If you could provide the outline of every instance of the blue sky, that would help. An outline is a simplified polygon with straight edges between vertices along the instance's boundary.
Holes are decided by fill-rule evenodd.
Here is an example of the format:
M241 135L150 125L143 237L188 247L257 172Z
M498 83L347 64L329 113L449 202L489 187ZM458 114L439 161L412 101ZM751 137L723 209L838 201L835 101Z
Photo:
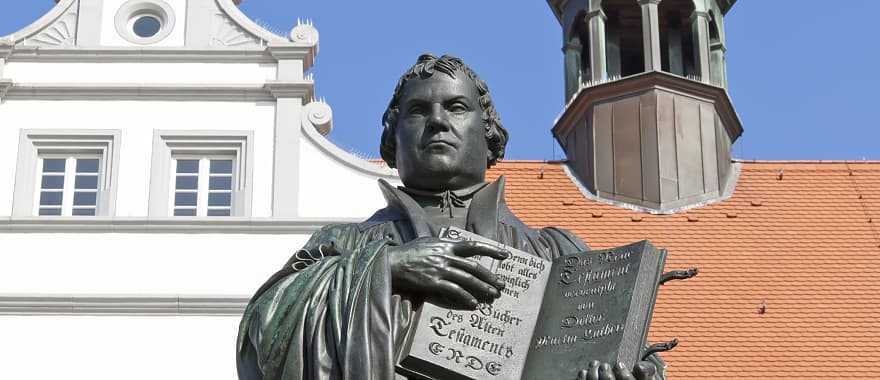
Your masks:
M368 156L378 156L379 121L399 75L423 52L448 53L463 57L488 83L503 120L512 135L507 158L520 159L561 159L561 149L553 142L549 130L562 108L562 78L561 29L544 1L459 0L435 1L340 1L244 0L241 7L247 15L283 35L301 18L311 18L321 34L321 51L314 69L317 95L325 97L333 108L335 129L330 138L341 146ZM745 131L734 152L738 158L777 160L802 159L880 159L880 123L873 111L880 109L880 33L875 16L880 13L880 0L847 0L831 2L782 0L763 1L741 0L727 16L728 70L731 97L744 125ZM10 34L39 18L55 3L51 0L0 0L0 35Z

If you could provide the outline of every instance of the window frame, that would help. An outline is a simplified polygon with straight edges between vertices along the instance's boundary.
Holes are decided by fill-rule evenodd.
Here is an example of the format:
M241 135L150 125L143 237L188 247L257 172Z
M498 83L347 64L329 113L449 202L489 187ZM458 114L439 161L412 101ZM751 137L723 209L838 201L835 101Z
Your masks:
M52 152L50 153L38 154L37 168L34 201L34 208L33 215L42 217L49 216L79 216L92 217L98 215L98 209L101 203L101 185L104 175L101 164L103 160L100 155L91 153L72 153ZM92 208L92 206L82 207L75 206L75 194L83 189L78 190L75 186L76 177L81 173L77 171L77 165L78 161L83 159L93 159L98 160L97 177L96 188L93 190L96 194L95 211L95 215L73 215L74 209ZM58 191L55 189L43 189L42 182L47 173L43 169L43 164L46 159L65 159L65 167L63 172L58 172L63 179L62 188ZM41 195L46 190L53 190L49 192L62 192L62 201L59 207L48 206L41 205ZM60 215L41 215L40 212L42 208L60 208L62 209ZM86 189L89 193L93 189Z
M165 40L174 30L176 21L174 9L163 0L129 0L121 5L115 15L113 21L115 27L118 35L129 42L140 45L151 45ZM135 21L144 16L150 16L156 19L161 24L159 30L156 34L146 37L142 37L136 34L133 29Z
M188 218L192 219L250 217L252 209L253 177L253 131L231 130L155 130L154 135L153 154L151 166L150 194L148 216L155 218L162 218L166 217L175 219ZM174 216L174 200L176 172L175 160L187 157L205 159L215 158L232 159L233 165L230 216L207 216L206 211L202 217L198 211L196 216ZM207 198L205 204L207 208Z
M121 130L71 129L22 129L20 135L13 199L13 216L17 217L56 218L60 217L89 218L114 215L118 184L116 172L119 166L119 147L121 143ZM96 212L94 216L88 215L75 216L66 214L62 205L62 216L49 215L39 216L39 198L42 188L41 184L43 173L42 162L45 157L82 157L99 158ZM65 163L65 181L68 181L67 172L69 166ZM75 174L68 180L75 181ZM75 191L71 186L71 197ZM67 188L66 184L61 193Z
M237 185L240 181L236 175L239 164L235 156L226 154L207 154L203 155L191 154L172 154L170 166L169 191L169 208L168 212L170 216L177 218L182 216L174 215L175 209L182 208L189 208L189 206L181 207L176 205L174 201L177 192L182 190L176 188L176 178L182 174L177 172L176 167L179 160L199 160L199 167L195 175L197 179L197 187L194 192L197 194L196 205L196 217L219 217L209 215L210 209L230 209L230 216L234 216L235 201ZM231 179L231 187L228 191L230 193L231 201L229 206L215 207L210 206L209 200L211 192L228 192L225 190L210 190L210 181L211 177L228 176L224 173L220 175L210 173L210 163L215 160L232 160L232 166L231 171L228 175ZM186 193L190 190L184 190Z

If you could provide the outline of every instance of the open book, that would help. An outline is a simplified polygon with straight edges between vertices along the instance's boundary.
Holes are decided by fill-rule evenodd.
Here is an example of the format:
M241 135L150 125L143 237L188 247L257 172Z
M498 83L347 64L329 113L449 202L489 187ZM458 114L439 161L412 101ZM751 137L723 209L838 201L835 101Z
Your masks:
M590 361L597 360L613 364L621 362L630 368L641 359L667 251L654 248L647 240L612 249L589 251L561 257L551 261L503 245L462 229L448 228L441 233L441 238L448 240L478 240L502 247L511 253L511 257L502 261L484 257L476 259L506 283L502 296L490 304L482 304L474 311L445 309L429 303L424 303L417 317L417 321L398 360L398 372L415 379L575 379L580 369L586 369Z

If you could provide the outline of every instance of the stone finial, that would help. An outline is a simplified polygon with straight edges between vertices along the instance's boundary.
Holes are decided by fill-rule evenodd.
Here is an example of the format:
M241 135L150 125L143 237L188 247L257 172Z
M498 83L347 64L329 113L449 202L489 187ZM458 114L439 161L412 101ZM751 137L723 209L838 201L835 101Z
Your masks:
M309 45L317 45L319 40L319 34L312 21L307 18L305 21L297 19L297 25L291 30L289 38L292 42Z

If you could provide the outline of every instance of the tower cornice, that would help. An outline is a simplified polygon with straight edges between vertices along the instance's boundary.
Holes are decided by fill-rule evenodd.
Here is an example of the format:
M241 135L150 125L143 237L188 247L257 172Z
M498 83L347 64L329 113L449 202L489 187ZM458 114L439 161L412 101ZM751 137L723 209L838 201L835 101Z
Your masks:
M573 0L547 0L548 5L554 14L557 21L561 22L562 18L562 11L565 7L568 2ZM729 11L735 4L737 0L715 0L722 13L723 14L727 14ZM663 0L650 0L653 1L659 2Z
M558 118L552 130L557 139L567 135L568 131L575 125L575 121L584 117L589 107L597 103L630 94L656 89L663 89L683 93L689 96L701 98L715 104L731 138L735 141L743 132L742 124L734 108L728 93L724 88L681 77L661 71L654 71L635 75L625 78L581 89Z

